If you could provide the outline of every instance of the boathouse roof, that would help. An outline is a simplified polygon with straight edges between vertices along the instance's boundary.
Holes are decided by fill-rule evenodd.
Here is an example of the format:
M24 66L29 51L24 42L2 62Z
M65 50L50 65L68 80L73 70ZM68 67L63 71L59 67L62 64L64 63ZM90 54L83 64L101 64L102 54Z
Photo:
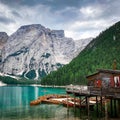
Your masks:
M107 69L97 69L98 72L94 73L90 75L86 76L86 78L92 77L98 75L100 73L107 73L111 74L120 75L120 70Z
M98 72L106 73L115 74L120 74L120 70L107 69L98 69Z

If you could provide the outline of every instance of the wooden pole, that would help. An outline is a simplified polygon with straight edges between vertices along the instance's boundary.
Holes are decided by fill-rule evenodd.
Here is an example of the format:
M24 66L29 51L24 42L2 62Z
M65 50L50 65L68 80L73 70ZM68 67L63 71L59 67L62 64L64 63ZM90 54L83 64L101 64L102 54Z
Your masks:
M86 103L86 112L88 115L88 103L87 96L85 97Z
M88 116L88 120L90 120L90 115L89 102L89 97L87 97L87 103L88 107L87 105Z
M96 108L97 112L96 110L97 114L97 118L99 116L98 107L98 100L96 95Z
M110 100L110 107L111 113L111 117L113 117L113 108L112 97Z
M80 111L80 118L81 116L81 96L79 97L80 101L80 105L79 107Z
M74 96L74 109L75 107L75 94Z
M117 112L116 103L116 99L114 99L114 117L117 117Z
M69 119L69 110L68 99L68 93L67 95L67 116Z
M67 97L67 111L69 111L68 99L68 94Z
M105 98L105 120L108 120L108 111L107 104L107 100Z
M81 95L80 97L80 109L81 107Z
M100 103L101 115L102 117L102 107L103 109L102 102L102 95L100 98Z
M74 94L74 111L76 107L76 96Z
M90 117L89 104L89 98L90 97L86 96L86 110L87 116L88 114L88 120L90 119L89 116Z
M120 98L118 101L118 117L120 117Z

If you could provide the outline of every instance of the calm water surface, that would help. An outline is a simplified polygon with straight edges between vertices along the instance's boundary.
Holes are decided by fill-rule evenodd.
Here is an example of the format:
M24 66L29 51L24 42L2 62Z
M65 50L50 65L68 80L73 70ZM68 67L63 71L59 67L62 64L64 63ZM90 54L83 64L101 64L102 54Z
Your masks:
M31 106L29 105L30 101L37 99L40 96L47 94L65 94L65 89L59 88L48 88L29 86L3 86L5 87L0 87L0 120L80 120L80 118L79 113L77 116L75 113L73 109L70 109L68 113L68 109L64 107L61 105L53 105L43 104L35 106Z

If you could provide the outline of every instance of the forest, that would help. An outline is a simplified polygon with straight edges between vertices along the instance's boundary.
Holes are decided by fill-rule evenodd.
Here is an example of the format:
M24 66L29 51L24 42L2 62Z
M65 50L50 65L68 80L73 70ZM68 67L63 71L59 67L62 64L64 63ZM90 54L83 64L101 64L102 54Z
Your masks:
M0 76L0 81L2 81L4 83L13 85L16 84L14 85L19 84L25 85L34 84L40 84L40 81L38 80L30 80L23 78L17 80L17 79L7 76Z
M17 80L13 78L5 76L0 76L0 80L8 84L35 84L50 85L54 86L55 85L62 86L71 84L76 85L83 85L87 84L86 76L87 76L98 71L95 70L102 68L103 69L112 69L114 60L116 60L117 64L117 69L120 69L120 21L109 28L102 32L95 38L89 43L83 51L79 53L79 55L75 58L68 64L60 68L56 71L54 71L49 74L41 79L37 80L28 80L24 78Z
M52 72L41 80L41 84L44 85L60 85L79 84L87 84L86 77L87 76L91 74L96 72L96 70L100 68L105 69L112 69L113 67L113 61L116 60L117 64L117 69L120 69L120 21L109 28L99 34L99 36L98 36L91 41L82 52L67 65L66 65L62 67L58 69L60 70L54 71Z

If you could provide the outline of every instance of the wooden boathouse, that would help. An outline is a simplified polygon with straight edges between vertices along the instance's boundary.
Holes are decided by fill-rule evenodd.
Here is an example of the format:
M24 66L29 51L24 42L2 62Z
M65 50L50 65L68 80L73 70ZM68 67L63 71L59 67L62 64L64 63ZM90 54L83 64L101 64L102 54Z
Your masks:
M80 105L81 103L82 105L82 101L83 97L86 105L86 106L88 114L89 116L89 107L90 101L89 103L90 98L94 97L96 102L96 108L97 116L101 115L102 116L103 116L103 112L106 117L108 117L108 115L111 117L120 117L120 84L120 70L104 69L98 69L96 73L93 74L86 77L87 81L88 79L88 85L86 86L80 85L70 85L66 87L66 90L67 94L72 94L76 97L80 97L81 101ZM110 109L109 114L108 113L108 109L107 105L108 103L110 107L108 108Z

